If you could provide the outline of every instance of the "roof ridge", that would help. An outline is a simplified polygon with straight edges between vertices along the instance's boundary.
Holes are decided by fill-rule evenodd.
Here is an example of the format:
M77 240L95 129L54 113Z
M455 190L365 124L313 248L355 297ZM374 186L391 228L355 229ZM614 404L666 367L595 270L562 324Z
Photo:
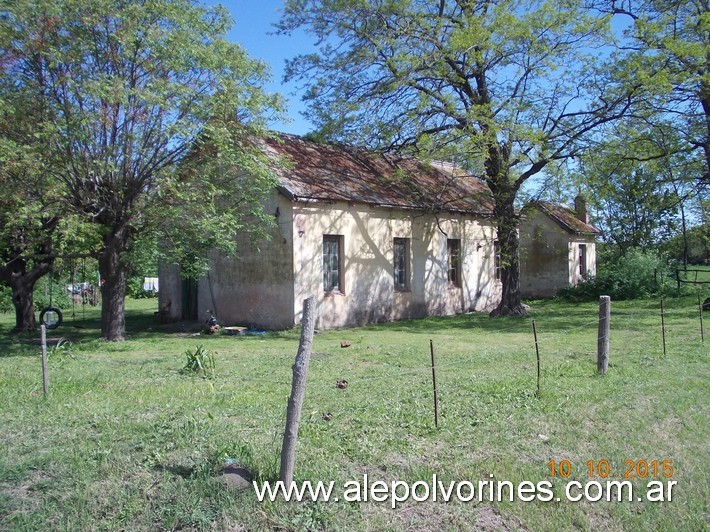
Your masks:
M280 133L276 139L266 139L265 144L276 156L288 158L293 164L275 169L283 188L293 194L293 200L340 201L423 210L436 210L468 213L489 216L493 213L492 195L486 185L461 170L451 173L417 157L338 143L320 143L297 135Z
M531 204L538 206L543 212L564 229L571 233L594 234L599 234L602 232L593 225L579 218L575 209L567 205L544 200L532 200ZM559 213L561 209L568 212Z

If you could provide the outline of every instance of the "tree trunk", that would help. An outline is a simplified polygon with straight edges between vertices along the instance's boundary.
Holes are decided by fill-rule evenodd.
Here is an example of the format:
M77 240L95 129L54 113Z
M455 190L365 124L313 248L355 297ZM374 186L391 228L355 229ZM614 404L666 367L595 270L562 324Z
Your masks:
M27 332L35 330L37 326L33 295L34 283L19 282L12 285L12 299L15 311L16 324L14 330L16 332Z
M708 82L706 78L701 79L700 96L701 104L704 112L705 122L705 129L703 133L704 137L702 144L705 158L705 171L701 179L701 184L706 184L710 183L710 82Z
M6 283L12 290L12 300L15 310L16 322L14 332L27 332L35 330L37 326L35 314L33 290L36 282L50 271L54 259L48 259L40 261L33 261L28 270L28 262L24 259L16 258L0 269L0 279Z
M528 316L527 310L523 307L520 292L520 273L519 250L518 219L514 206L515 192L508 194L500 192L494 195L497 204L494 210L497 226L497 236L501 260L502 297L498 307L491 312L491 317L504 316Z
M681 200L680 207L682 227L683 249L683 264L685 269L689 268L688 267L689 253L689 246L687 230L685 211L684 204Z
M101 338L111 341L125 341L125 302L126 284L128 273L128 265L121 260L122 251L125 251L126 242L118 235L113 235L105 239L105 247L99 256L99 270L101 281L102 306L101 311Z
M502 297L498 307L489 314L493 317L502 316L528 316L527 310L523 307L520 292L520 273L519 252L518 215L515 210L515 200L517 193L516 185L510 182L509 149L506 145L493 142L489 147L488 156L485 162L486 172L486 181L491 191L495 202L494 215L497 225L497 237L500 255L501 265Z

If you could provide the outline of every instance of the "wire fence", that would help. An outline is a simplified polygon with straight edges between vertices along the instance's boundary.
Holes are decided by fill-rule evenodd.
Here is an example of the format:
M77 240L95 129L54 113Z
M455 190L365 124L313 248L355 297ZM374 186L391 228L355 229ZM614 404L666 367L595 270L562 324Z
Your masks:
M656 356L669 356L668 342L700 341L704 346L703 313L702 304L695 308L665 308L662 300L648 308L641 308L636 311L615 311L612 305L609 336L600 333L599 317L569 326L560 324L558 319L536 319L536 332L529 322L497 322L495 329L497 334L509 336L510 342L504 352L530 355L526 369L525 378L534 383L536 373L538 377L536 393L534 384L530 389L533 395L540 395L540 378L558 369L561 363L559 355L570 352L568 337L589 333L584 346L577 346L575 351L593 357L597 343L607 338L612 342L611 367L624 373L626 355L622 350L613 348L613 340L623 335L638 335L643 339L645 351L655 350ZM337 372L338 367L310 376L306 390L309 412L300 422L304 425L322 423L331 419L333 415L355 417L366 416L391 409L391 395L376 392L385 384L397 383L401 391L394 395L406 397L416 392L418 398L433 394L432 380L438 379L437 388L449 395L455 395L459 389L471 394L471 389L492 379L510 379L511 375L505 372L496 373L496 365L482 363L481 350L473 348L470 354L446 355L446 338L435 340L437 355L433 363L429 360L428 337L426 342L422 341L422 355L416 365L401 367L402 361L393 357L393 362L374 362L369 359L363 368L340 368L342 376L351 378L351 384L374 391L371 395L350 405L338 400L334 390L340 387L332 375ZM259 433L272 435L282 433L286 409L282 415L259 416L258 425L238 429L239 433ZM290 374L279 378L260 378L255 383L253 376L236 381L240 386L263 387L265 393L273 393L274 386L287 392L291 384ZM313 354L327 360L336 355L326 352ZM541 351L537 362L543 366L535 368L535 348ZM570 373L569 378L579 378L579 371ZM474 333L478 329L474 325L469 331ZM491 351L500 356L501 349ZM317 399L309 403L308 395ZM592 373L585 365L585 373ZM314 410L314 403L322 408ZM436 421L437 409L432 416Z

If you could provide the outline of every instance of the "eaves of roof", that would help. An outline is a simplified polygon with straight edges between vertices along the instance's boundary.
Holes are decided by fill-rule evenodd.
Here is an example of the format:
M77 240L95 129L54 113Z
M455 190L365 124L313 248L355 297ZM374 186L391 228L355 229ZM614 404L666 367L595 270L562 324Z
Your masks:
M600 230L594 226L580 219L574 210L564 205L559 205L545 201L538 201L533 203L539 210L545 214L555 222L562 228L568 232L574 234L580 234L597 235L602 234Z

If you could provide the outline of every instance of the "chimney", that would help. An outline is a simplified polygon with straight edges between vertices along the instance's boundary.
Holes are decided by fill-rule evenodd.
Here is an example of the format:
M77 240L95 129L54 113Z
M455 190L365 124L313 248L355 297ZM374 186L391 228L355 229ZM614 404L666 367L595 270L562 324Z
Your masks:
M585 223L589 224L589 215L588 211L586 198L580 194L575 199L575 209L578 219Z

